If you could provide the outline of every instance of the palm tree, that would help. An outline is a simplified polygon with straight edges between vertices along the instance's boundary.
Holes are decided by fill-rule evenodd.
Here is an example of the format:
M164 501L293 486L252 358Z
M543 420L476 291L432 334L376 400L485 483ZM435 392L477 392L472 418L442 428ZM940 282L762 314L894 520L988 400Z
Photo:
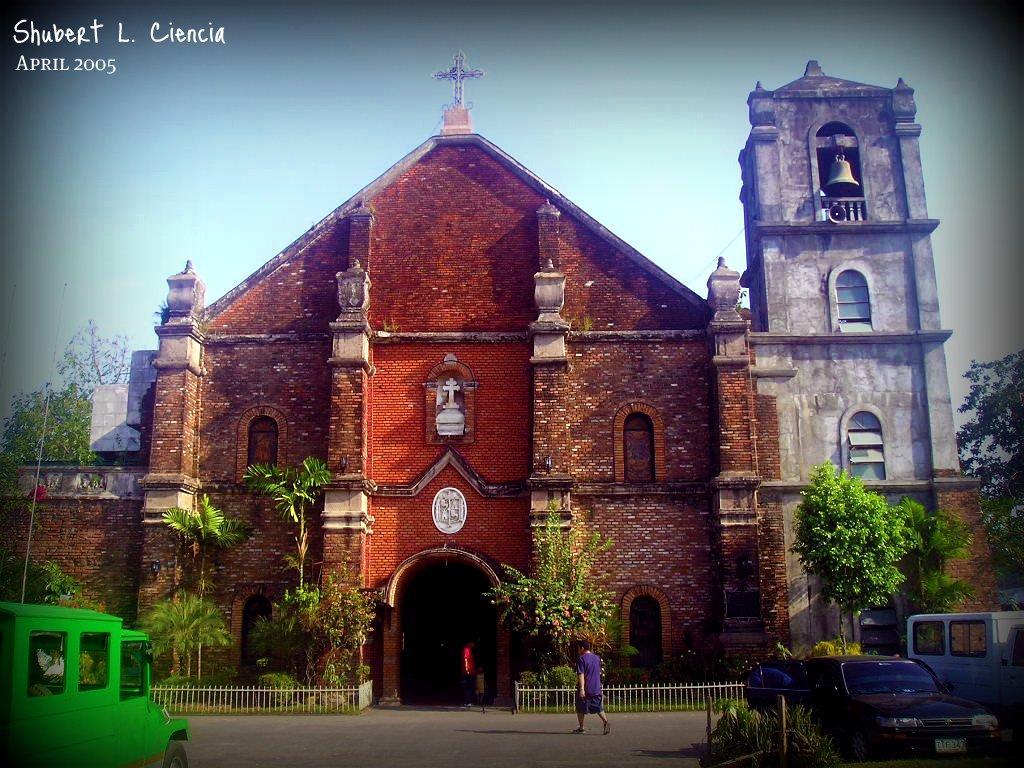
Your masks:
M296 524L299 529L295 537L297 557L287 559L290 565L298 571L300 588L304 583L304 566L308 551L309 544L306 508L314 503L321 490L331 479L331 475L324 461L314 457L307 457L298 468L281 468L271 465L253 465L247 469L244 478L251 490L274 499L282 516Z
M159 654L169 649L172 653L172 674L179 674L180 655L184 654L186 661L186 674L191 677L191 660L193 651L197 652L197 675L201 680L201 649L204 645L218 647L230 645L231 641L223 616L215 605L195 595L184 594L157 604L141 617L140 625L152 638L155 649Z
M207 568L207 556L211 548L224 549L237 545L249 537L249 529L241 519L226 516L223 512L211 504L208 495L203 495L194 511L178 507L171 508L164 512L162 518L164 523L178 534L183 543L191 549L193 561L196 565L196 590L199 597L204 597L207 589L212 585L212 578Z
M195 569L196 591L199 598L203 599L208 588L212 586L212 578L207 562L210 549L226 549L237 545L249 537L249 529L242 519L227 516L219 509L211 504L208 496L204 494L200 499L195 510L176 507L166 510L162 517L164 523L177 533L182 542L191 549ZM201 676L202 652L202 643L197 647L198 670Z
M947 611L971 596L973 592L971 585L962 580L956 579L945 572L948 561L966 556L971 542L970 531L963 521L944 511L929 512L923 505L905 497L899 504L906 521L906 533L909 544L907 558L909 567L908 582L911 599L918 611L927 613Z

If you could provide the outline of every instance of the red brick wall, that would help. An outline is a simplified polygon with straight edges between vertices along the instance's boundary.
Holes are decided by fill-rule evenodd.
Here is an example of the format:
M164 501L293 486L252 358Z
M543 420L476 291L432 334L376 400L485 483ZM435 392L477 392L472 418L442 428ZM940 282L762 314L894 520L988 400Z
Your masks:
M671 616L662 616L663 623L671 622L672 647L663 648L664 657L681 650L690 642L699 647L706 634L708 622L713 616L714 555L708 501L703 495L686 497L654 495L625 497L575 495L573 505L587 530L596 531L612 539L614 546L602 559L599 568L608 571L610 585L619 603L629 590L640 585L653 585L667 595Z
M538 266L538 236L536 211L545 198L482 149L468 145L446 145L436 148L365 204L375 213L369 269L371 280L371 323L374 328L407 331L477 331L522 330L534 319L533 276ZM561 268L567 278L566 318L589 319L595 329L702 328L705 312L643 270L564 212L561 218ZM273 272L254 283L209 323L212 332L240 333L324 330L337 315L335 274L348 266L348 222L330 225Z
M979 496L976 488L971 487L952 490L936 490L936 507L956 515L967 524L972 536L972 544L967 557L950 562L948 569L951 576L967 581L974 589L974 596L957 610L974 611L999 610L998 590L986 531L980 521L981 513Z
M297 464L310 455L327 459L328 418L330 395L331 370L326 362L331 352L330 339L317 342L285 343L250 342L206 345L204 359L206 374L202 379L202 419L200 433L201 476L204 481L234 481L237 471L237 449L239 420L245 412L256 406L270 406L282 412L287 419L285 438L278 451L279 465Z
M38 563L53 560L67 573L82 582L85 596L101 603L107 611L131 621L135 619L139 585L142 538L141 523L141 500L84 499L54 499L37 504L32 546L32 561ZM17 506L0 519L0 537L7 547L19 555L24 555L29 512L27 507Z
M471 369L478 386L475 397L475 433L473 442L455 445L456 449L488 483L523 481L529 473L530 431L531 416L529 346L522 343L377 344L374 349L375 376L368 382L373 402L370 440L372 460L369 476L378 483L409 483L418 478L446 450L444 445L427 444L424 439L424 423L435 415L425 411L424 385L431 370L450 352Z
M614 420L619 407L630 402L641 401L656 409L664 424L665 466L664 479L671 481L706 481L710 476L710 398L707 344L702 338L693 340L592 342L583 340L571 341L568 350L570 369L565 382L565 391L556 393L565 412L553 417L562 424L552 434L561 434L566 444L571 444L571 460L567 470L581 481L614 482L614 442L622 439L614 431Z
M528 525L529 497L501 498L484 498L449 465L415 497L373 497L370 511L375 518L374 535L368 538L369 579L366 586L376 588L384 585L396 566L412 555L423 550L442 546L446 543L478 553L498 563L505 563L524 569L529 556L530 541ZM442 534L434 525L432 518L432 503L435 495L442 487L457 487L467 499L468 515L464 528L452 535Z

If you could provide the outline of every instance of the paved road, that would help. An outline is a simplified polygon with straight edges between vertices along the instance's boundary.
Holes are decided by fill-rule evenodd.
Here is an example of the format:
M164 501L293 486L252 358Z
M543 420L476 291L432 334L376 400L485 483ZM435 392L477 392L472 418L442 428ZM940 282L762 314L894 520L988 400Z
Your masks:
M698 712L677 713L611 714L612 733L606 737L600 734L600 720L587 717L588 733L579 736L569 732L576 726L574 715L512 715L506 710L473 710L396 708L370 710L358 716L190 716L192 740L188 747L191 768L258 768L264 766L336 766L340 768L452 768L596 768L697 766L704 737L705 714Z

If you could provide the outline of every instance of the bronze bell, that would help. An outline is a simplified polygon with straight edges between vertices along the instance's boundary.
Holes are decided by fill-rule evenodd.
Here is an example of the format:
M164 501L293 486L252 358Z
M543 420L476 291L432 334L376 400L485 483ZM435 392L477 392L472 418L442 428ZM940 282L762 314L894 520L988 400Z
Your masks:
M859 189L860 185L853 176L851 165L845 158L844 154L838 153L831 165L828 180L825 186L828 191L835 185L850 185ZM836 192L841 192L843 187L840 187Z

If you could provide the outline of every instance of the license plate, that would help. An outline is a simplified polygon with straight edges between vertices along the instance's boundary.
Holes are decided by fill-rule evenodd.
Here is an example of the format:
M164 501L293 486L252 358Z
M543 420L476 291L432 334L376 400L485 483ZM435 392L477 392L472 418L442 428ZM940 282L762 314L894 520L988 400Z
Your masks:
M935 750L937 754L965 753L967 750L966 738L951 738L949 739L935 739Z

